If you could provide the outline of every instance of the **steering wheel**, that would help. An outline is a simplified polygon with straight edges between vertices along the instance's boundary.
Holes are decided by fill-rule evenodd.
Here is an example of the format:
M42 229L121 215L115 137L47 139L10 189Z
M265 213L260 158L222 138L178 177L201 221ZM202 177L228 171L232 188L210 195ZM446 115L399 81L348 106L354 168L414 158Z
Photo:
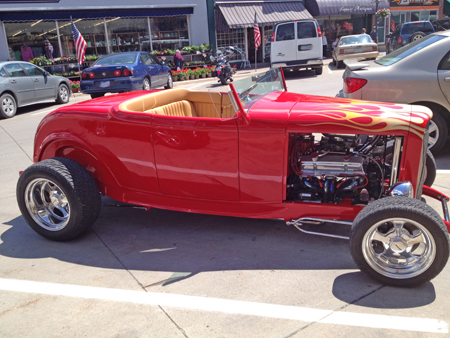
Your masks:
M249 94L249 93L259 84L255 83L253 84L247 89L241 93L239 94L239 98L241 99Z

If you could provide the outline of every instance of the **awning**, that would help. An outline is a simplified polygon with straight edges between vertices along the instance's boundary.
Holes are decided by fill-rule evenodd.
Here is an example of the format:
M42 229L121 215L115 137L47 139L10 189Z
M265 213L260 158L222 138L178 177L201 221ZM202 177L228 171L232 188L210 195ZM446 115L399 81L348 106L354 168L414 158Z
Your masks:
M272 26L278 22L313 18L305 8L301 2L286 1L288 2L274 2L242 3L221 3L217 4L218 10L216 13L216 24L221 31L224 25L231 29L253 27L256 12L258 25L262 27L267 26Z
M70 20L70 16L74 19L91 19L104 18L127 17L156 17L173 16L193 14L193 7L185 7L183 8L145 8L121 9L117 8L113 9L91 10L59 10L51 11L53 10L40 11L36 10L32 11L14 11L4 12L0 11L0 21L12 22L17 21L51 20Z
M305 0L305 6L308 11L314 16L341 15L364 14L375 14L376 10L376 4L374 0ZM380 0L378 5L378 9L390 8L390 3L386 0Z

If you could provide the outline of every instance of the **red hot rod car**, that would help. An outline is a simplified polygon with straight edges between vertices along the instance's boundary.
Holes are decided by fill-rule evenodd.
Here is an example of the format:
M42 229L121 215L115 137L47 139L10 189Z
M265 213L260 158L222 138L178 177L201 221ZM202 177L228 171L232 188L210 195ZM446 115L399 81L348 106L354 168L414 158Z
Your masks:
M449 258L449 215L447 209L448 197L424 184L431 185L435 175L435 167L431 157L427 156L427 128L432 112L426 107L304 95L287 92L282 69L273 69L265 73L236 81L229 92L193 91L181 88L162 91L141 91L114 95L59 108L44 118L37 129L34 148L34 163L21 174L17 187L17 200L24 218L36 232L52 240L69 240L81 234L97 220L101 205L100 193L116 200L142 206L190 212L252 218L280 218L304 232L304 226L325 223L351 225L349 236L322 235L349 238L351 254L360 269L381 283L399 286L414 286L430 280L440 273ZM444 212L444 220L420 198L424 195L441 200Z

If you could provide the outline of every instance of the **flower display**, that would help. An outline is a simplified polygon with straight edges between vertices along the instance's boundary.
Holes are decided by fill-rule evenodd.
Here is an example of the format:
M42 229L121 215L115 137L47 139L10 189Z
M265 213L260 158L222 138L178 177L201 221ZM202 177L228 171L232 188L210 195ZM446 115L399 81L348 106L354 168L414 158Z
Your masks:
M386 8L382 9L379 9L376 13L376 15L381 17L384 18L388 16L389 16L390 12L390 10Z

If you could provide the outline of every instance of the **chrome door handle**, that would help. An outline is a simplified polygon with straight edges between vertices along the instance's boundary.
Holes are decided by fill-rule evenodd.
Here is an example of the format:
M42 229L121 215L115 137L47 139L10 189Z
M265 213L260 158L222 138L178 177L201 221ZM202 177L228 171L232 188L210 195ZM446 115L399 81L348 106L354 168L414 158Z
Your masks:
M450 77L447 77L443 79L445 80L443 81L450 82Z
M18 82L15 80L10 80L10 83L15 84Z
M39 82L39 79L34 79L34 82Z

